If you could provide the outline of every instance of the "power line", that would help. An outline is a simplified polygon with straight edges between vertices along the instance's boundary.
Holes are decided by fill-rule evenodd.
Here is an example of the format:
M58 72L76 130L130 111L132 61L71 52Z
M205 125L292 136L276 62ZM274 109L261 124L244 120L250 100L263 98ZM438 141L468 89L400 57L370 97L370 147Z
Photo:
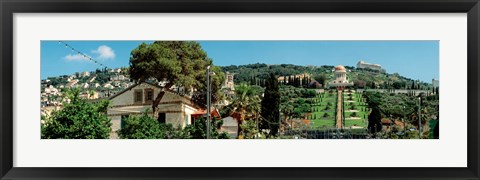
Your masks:
M74 52L91 61L107 69L111 69L109 68L103 64L93 58L82 52L76 49L70 45L62 41L57 41L60 43L58 44L62 44L66 47L64 48L68 48L70 49Z

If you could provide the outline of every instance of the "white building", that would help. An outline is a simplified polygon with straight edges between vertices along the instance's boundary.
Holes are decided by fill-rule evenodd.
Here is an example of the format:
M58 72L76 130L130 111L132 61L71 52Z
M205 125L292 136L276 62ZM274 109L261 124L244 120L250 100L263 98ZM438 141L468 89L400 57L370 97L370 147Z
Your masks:
M434 88L440 87L439 86L439 80L435 79L432 79L432 84Z
M100 87L101 85L98 83L90 83L90 86L96 88Z
M438 80L434 78L433 80L432 78L432 84L434 91L433 90L434 94L437 94L439 91L439 80Z
M366 63L366 62L362 60L357 63L357 68L362 69L369 69L373 70L384 71L381 66L380 64L376 64Z
M120 87L121 83L120 81L115 81L112 83L114 87Z
M226 72L226 77L224 83L222 84L222 88L226 88L232 91L234 91L235 90L234 85L234 73Z
M59 90L51 85L49 87L45 88L44 89L45 94L48 95L57 95L59 94Z
M77 87L77 84L79 80L78 79L74 79L72 80L66 84L66 87L72 88L73 87Z
M96 79L96 75L92 77L89 79L89 82L91 83Z
M147 113L150 115L154 115L151 109L155 96L161 92L165 93L158 106L157 122L162 123L170 123L175 127L179 127L183 128L187 125L192 123L192 115L199 110L194 105L190 98L183 96L181 96L170 90L162 90L162 87L148 83L140 83L132 86L114 95L109 98L111 106L107 112L108 116L112 119L112 127L111 138L118 138L117 130L121 129L124 120L130 115L142 115L147 109L151 110Z
M84 92L80 94L80 97L84 99L98 99L100 95L97 91L92 91L88 92Z
M131 86L131 85L133 85L126 82L122 82L120 86L124 88L127 88Z
M119 73L123 70L120 68L116 68L114 69L110 69L109 72L114 73L112 72Z
M103 86L104 88L113 89L114 89L114 86L109 83L105 83Z
M343 65L339 65L335 67L334 72L335 76L335 80L331 81L328 85L330 86L328 87L337 87L337 89L342 89L345 87L349 86L353 86L353 82L349 82L347 78L346 71L345 67Z
M113 75L115 76L111 76L110 79L112 81L122 81L129 80L123 75Z
M85 89L89 88L89 84L88 83L84 83L80 86Z
M83 73L82 71L81 76L86 77L90 76L90 72L86 71L84 72Z

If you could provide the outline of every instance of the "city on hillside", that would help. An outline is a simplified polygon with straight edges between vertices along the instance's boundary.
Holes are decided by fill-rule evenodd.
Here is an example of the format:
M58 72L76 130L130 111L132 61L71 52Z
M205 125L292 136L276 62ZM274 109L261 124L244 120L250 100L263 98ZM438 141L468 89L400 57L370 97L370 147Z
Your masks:
M63 59L66 63L85 63L89 70L45 76L41 80L41 139L48 139L439 139L439 80L433 77L427 81L410 75L393 72L377 60L375 64L366 59L354 59L349 63L334 61L330 64L314 63L307 65L297 65L292 61L288 63L260 62L231 65L216 65L217 58L208 56L215 51L206 49L210 46L194 41L166 41L144 42L134 45L125 55L128 66L108 67L109 60L99 60L106 57L113 59L121 53L108 46L100 46L96 51L83 51L72 43L61 41L41 42L52 46L44 51L51 49L58 51L55 46L66 47L68 55ZM76 53L70 56L69 51Z

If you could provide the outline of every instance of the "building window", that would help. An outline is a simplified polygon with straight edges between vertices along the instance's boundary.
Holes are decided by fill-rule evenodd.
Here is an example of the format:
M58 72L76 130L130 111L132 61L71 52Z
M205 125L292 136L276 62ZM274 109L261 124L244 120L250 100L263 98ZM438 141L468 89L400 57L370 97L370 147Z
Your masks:
M141 104L143 100L142 99L143 95L143 91L141 90L135 90L134 93L134 103L136 104L140 103Z
M166 113L160 113L159 112L157 121L160 123L165 124L166 122Z
M151 103L153 100L154 93L153 89L145 89L145 103Z

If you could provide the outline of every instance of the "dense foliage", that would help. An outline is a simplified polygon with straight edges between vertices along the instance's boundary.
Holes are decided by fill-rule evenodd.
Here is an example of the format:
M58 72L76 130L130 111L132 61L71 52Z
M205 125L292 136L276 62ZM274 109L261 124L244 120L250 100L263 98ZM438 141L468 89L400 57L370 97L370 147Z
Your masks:
M41 136L45 139L104 139L109 138L109 134L111 131L111 123L109 118L107 117L106 113L108 105L108 101L102 101L95 104L89 103L79 97L79 89L74 89L66 92L66 98L70 100L70 103L66 103L62 110L53 112L50 117L45 117L45 124L42 125L41 130Z
M306 114L311 112L311 100L305 100L309 98L315 98L316 94L315 90L311 90L303 88L297 88L293 86L286 86L282 85L279 87L280 91L280 111L284 116L284 121L290 118L300 118L305 116Z
M255 120L251 119L247 119L249 120L245 120L240 126L242 130L242 135L243 139L252 139L261 138L265 138L261 133L259 129L257 128ZM270 137L272 137L271 135Z
M386 93L380 92L365 92L364 96L370 108L378 107L381 113L386 116L390 116L394 118L398 118L402 119L405 118L413 120L412 123L417 123L418 119L419 95L415 96L401 93L397 94ZM433 95L425 97L421 96L421 104L420 108L422 116L422 121L424 124L426 120L433 119L439 117L438 111L439 105L438 94Z
M187 138L194 139L206 139L207 137L206 133L207 135L206 127L207 123L205 118L202 118L195 120L194 124L189 125L183 130L189 137ZM210 132L210 138L213 139L227 139L229 138L227 133L225 132L218 132L217 129L221 127L223 123L224 122L218 119L214 119L211 121Z
M124 122L124 127L118 131L120 138L127 139L206 139L206 120L202 118L196 120L194 124L190 124L183 129L180 127L173 127L172 124L167 123L167 124L157 122L156 120L146 114L139 116L129 116ZM227 139L228 135L224 132L219 133L216 129L221 126L222 121L216 120L212 121L211 132L211 138L216 139Z

